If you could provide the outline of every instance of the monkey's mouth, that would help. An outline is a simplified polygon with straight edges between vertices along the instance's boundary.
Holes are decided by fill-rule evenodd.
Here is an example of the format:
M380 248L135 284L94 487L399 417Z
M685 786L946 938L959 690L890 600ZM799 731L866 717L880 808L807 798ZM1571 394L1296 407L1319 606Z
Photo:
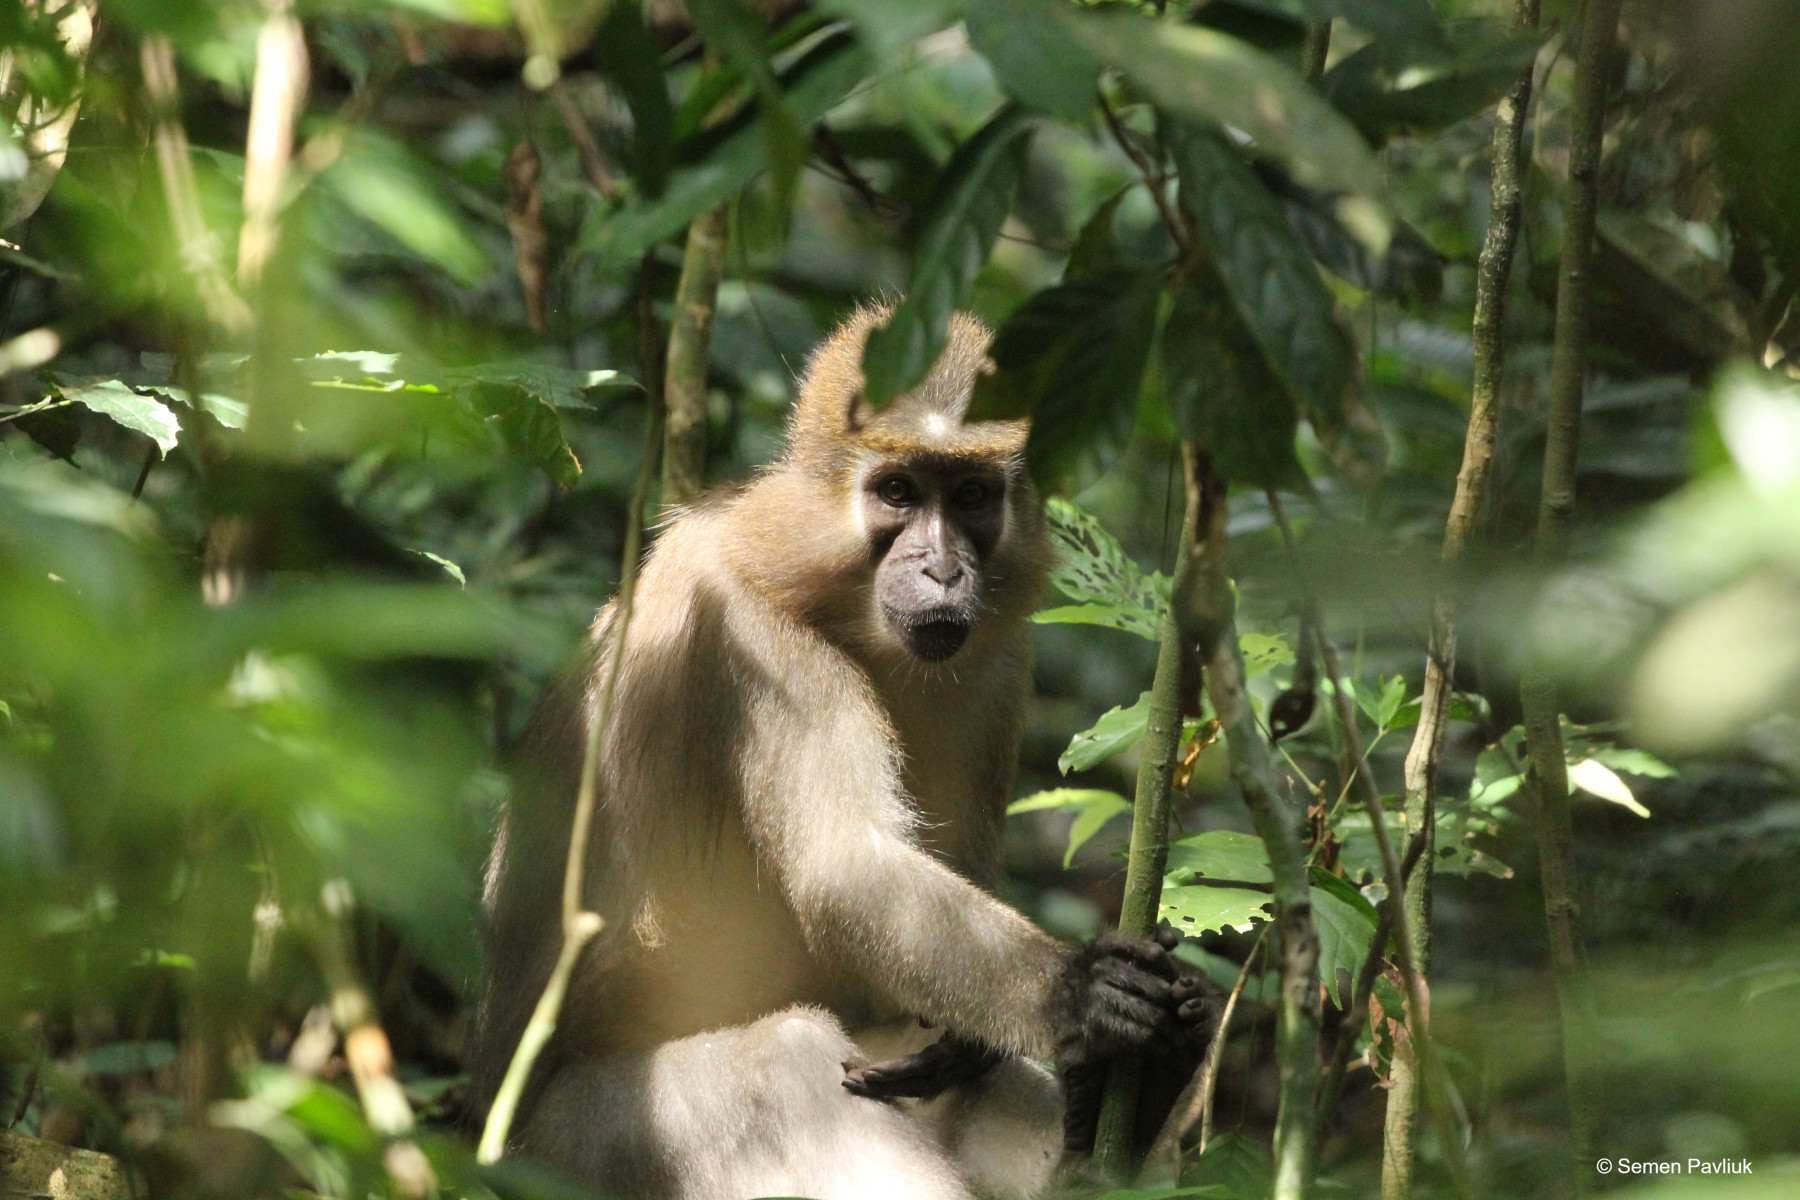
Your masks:
M944 662L958 652L966 640L972 624L970 620L957 614L940 610L926 613L902 615L890 613L889 618L906 650L915 657L930 663Z

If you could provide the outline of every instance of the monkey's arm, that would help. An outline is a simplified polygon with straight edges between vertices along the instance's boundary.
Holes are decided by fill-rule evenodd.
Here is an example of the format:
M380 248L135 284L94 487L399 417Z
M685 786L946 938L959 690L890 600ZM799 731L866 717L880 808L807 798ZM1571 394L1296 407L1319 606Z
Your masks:
M771 615L762 627L739 631L738 644L755 655L739 677L747 683L742 770L745 831L775 876L810 948L822 961L845 964L906 1011L999 1050L1048 1058L1064 1022L1056 986L1069 961L1062 947L1019 914L945 866L914 840L915 814L904 792L897 749L884 714L861 676L840 653L808 631Z

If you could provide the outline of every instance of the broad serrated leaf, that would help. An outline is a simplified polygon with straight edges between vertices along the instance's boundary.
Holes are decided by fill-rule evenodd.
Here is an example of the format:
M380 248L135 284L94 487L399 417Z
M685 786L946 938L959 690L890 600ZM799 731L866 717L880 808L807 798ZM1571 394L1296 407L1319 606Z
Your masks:
M139 393L117 380L105 380L93 384L59 389L65 399L81 404L127 428L150 437L164 455L176 447L180 426L179 421L173 410L156 397Z
M1158 572L1144 574L1096 518L1063 497L1051 497L1046 503L1046 517L1057 558L1051 574L1051 583L1072 600L1136 610L1143 618L1149 637L1155 638L1170 595L1170 579Z
M760 120L732 133L700 161L672 173L660 197L629 200L616 211L597 211L584 226L577 243L577 252L594 255L603 265L634 261L650 248L687 228L696 217L726 200L749 183L766 166ZM804 128L817 121L870 73L869 58L847 30L824 38L780 77L789 111Z
M863 359L866 398L876 406L919 383L942 352L951 314L966 302L975 279L1009 211L1032 128L1028 116L1009 105L960 146L946 168L920 234L905 297L884 325L869 336Z
M1252 883L1269 883L1273 878L1263 843L1254 835L1235 831L1215 830L1178 839L1171 843L1166 868L1170 879L1178 884L1196 877Z
M1235 309L1298 406L1317 424L1329 429L1343 424L1345 392L1354 376L1355 353L1348 335L1336 318L1332 299L1310 255L1294 235L1274 198L1266 191L1248 164L1214 133L1172 121L1167 137L1180 173L1182 202L1194 219L1197 234L1215 262Z
M971 45L988 60L1003 87L1022 104L1075 123L1085 123L1094 110L1099 61L1056 21L1063 7L1054 0L971 0L966 9L965 23Z
M1076 39L1104 63L1121 71L1163 111L1200 126L1222 123L1247 134L1263 154L1282 162L1292 176L1304 184L1362 197L1351 223L1377 253L1386 246L1388 215L1379 197L1384 189L1382 171L1354 127L1289 67L1225 33L1170 21L1065 9L1058 16Z
M1136 422L1139 391L1154 335L1163 273L1116 268L1083 275L1036 294L1003 325L990 351L998 371L977 381L971 418L1031 416L1026 458L1036 479L1048 485L1077 470L1104 471L1124 449Z
M1168 411L1181 435L1206 447L1225 479L1270 488L1289 488L1302 484L1306 477L1294 450L1299 415L1293 397L1272 369L1263 350L1235 307L1217 270L1203 263L1179 287L1159 344Z
M1370 951L1376 924L1375 912L1367 901L1348 881L1314 866L1310 871L1313 919L1319 938L1318 975L1341 1010L1350 1008L1352 987Z
M1058 766L1063 774L1090 768L1136 743L1144 735L1151 693L1144 691L1132 706L1109 709L1092 727L1076 735L1058 760Z
M1268 1200L1272 1189L1273 1169L1267 1154L1257 1143L1241 1133L1227 1132L1215 1136L1206 1149L1181 1175L1182 1184L1226 1186L1240 1200Z
M661 63L661 49L645 24L640 4L613 3L593 43L594 53L605 74L632 112L633 177L644 197L659 197L668 178L673 156L673 132L674 116Z

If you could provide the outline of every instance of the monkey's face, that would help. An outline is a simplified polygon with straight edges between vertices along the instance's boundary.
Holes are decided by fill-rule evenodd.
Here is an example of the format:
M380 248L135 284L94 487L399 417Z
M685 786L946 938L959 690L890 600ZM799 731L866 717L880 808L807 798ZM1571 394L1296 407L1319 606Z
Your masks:
M936 461L878 462L862 474L857 504L874 566L874 597L885 626L910 654L931 664L947 660L961 648L981 612L983 567L1003 538L1006 526L1007 479L993 466L950 458Z

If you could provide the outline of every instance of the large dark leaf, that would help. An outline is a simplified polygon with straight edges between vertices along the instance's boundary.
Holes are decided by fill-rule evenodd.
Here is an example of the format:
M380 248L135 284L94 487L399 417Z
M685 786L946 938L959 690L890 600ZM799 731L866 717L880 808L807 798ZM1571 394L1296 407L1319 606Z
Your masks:
M1308 185L1357 195L1355 230L1377 250L1385 243L1387 216L1379 198L1384 188L1383 175L1371 152L1349 122L1286 65L1231 36L1210 29L1120 15L1064 10L1056 18L1075 40L1107 65L1122 71L1140 91L1167 112L1201 125L1225 123L1247 134L1263 153L1278 159L1295 178Z
M1319 22L1341 18L1380 39L1423 44L1445 44L1445 33L1428 0L1230 0L1235 6L1289 18L1296 21Z
M919 382L942 351L950 315L964 302L1009 209L1031 129L1030 120L1016 108L1005 108L961 146L950 162L923 228L905 298L885 326L871 335L864 353L865 388L868 401L878 405Z
M1099 61L1053 19L1063 6L1054 0L977 0L968 7L966 25L971 44L988 60L1005 89L1023 104L1073 122L1086 122L1093 112Z
M1324 93L1370 141L1378 144L1401 132L1423 133L1441 129L1482 111L1504 96L1536 53L1540 40L1537 36L1512 34L1460 46L1454 50L1377 40L1339 62L1319 82Z
M594 255L605 263L632 261L657 243L685 229L697 216L721 203L748 184L766 165L760 121L732 133L703 160L673 173L662 195L654 201L630 201L617 212L598 214L582 231L577 250ZM825 38L781 77L789 111L802 126L810 126L869 73L869 59L846 30L840 35Z
M1335 429L1344 417L1344 394L1354 374L1354 350L1349 337L1336 318L1332 299L1310 254L1294 234L1274 197L1262 186L1251 167L1215 134L1180 122L1170 122L1168 141L1180 173L1182 199L1238 313L1286 390L1314 422Z
M1139 391L1155 329L1162 284L1162 272L1113 268L1084 275L1037 294L1004 325L990 351L999 371L978 382L973 417L1031 416L1028 457L1035 478L1049 484L1080 468L1104 470L1124 448L1136 421Z
M662 68L660 50L646 25L639 4L612 4L593 46L601 67L631 109L633 128L634 175L643 194L651 198L660 195L669 174L672 159L673 113Z

